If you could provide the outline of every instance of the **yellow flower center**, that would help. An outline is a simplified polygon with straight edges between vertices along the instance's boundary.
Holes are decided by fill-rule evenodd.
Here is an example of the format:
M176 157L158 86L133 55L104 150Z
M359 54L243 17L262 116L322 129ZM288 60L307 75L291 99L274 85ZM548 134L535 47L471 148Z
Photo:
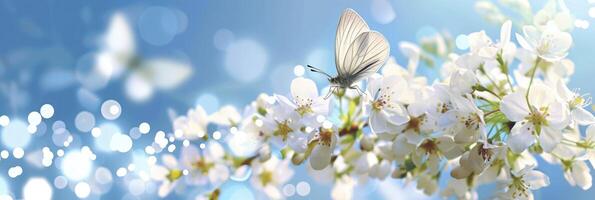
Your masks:
M319 144L326 146L330 146L332 142L333 133L332 130L329 130L321 129L319 135Z
M417 117L410 116L410 119L407 124L405 129L401 132L405 132L409 130L413 131L416 133L420 133L421 129L421 126L425 123L426 119L426 115L424 114L421 115Z
M535 130L534 134L539 134L542 126L547 126L548 124L546 117L547 117L551 114L548 113L548 107L543 107L539 109L532 109L531 113L527 116L525 118L528 122L532 123L536 129Z
M183 173L182 170L175 169L171 169L166 176L167 180L170 180L168 181L173 182L177 180L182 177Z
M510 192L511 190L511 194L514 200L520 197L528 197L530 192L529 187L526 183L522 178L523 177L517 177L513 175L512 178L512 182L510 186L509 187Z
M277 123L277 129L274 133L275 136L280 136L284 142L286 140L289 134L289 133L293 132L293 130L289 125L289 120L284 120L286 121L278 122Z
M474 113L467 116L461 117L459 119L462 124L464 124L467 129L475 129L475 130L479 129L481 124L481 120L480 116L475 113Z
M309 98L303 98L299 96L296 96L295 98L295 102L297 105L298 107L294 110L302 116L306 114L311 113L313 112L312 108L311 108L313 104L313 99Z
M570 110L572 110L579 107L582 107L585 102L585 99L583 97L579 96L576 97L569 102L569 106Z
M199 171L203 174L207 174L212 167L214 167L214 163L210 163L208 162L204 159L200 159L195 162L191 164L193 168L198 170Z
M273 173L271 171L265 170L260 174L260 176L259 177L262 185L265 186L270 183L272 182L273 178Z
M434 140L428 139L421 143L419 147L424 150L427 154L433 154L438 152L438 148L437 144Z

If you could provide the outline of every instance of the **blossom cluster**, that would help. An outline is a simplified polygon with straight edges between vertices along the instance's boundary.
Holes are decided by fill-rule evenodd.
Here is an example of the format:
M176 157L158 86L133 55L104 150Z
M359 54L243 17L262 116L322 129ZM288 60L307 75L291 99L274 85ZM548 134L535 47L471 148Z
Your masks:
M218 187L232 176L243 173L250 167L252 184L273 199L283 199L281 188L294 175L290 165L306 165L313 172L335 182L331 194L334 199L350 199L356 183L372 179L402 179L407 182L416 182L418 188L428 195L438 193L443 196L465 199L478 199L476 189L482 185L495 183L497 187L492 196L499 199L533 199L533 191L549 185L549 177L538 169L536 157L540 157L551 164L560 166L568 183L586 190L592 186L591 167L595 167L595 117L586 109L590 102L590 97L568 88L567 83L573 73L574 65L567 57L573 41L570 32L572 28L565 19L572 20L566 11L544 9L536 14L532 24L522 26L520 32L513 35L518 44L513 42L511 20L502 24L499 38L493 39L483 31L467 34L469 51L458 54L447 51L441 40L423 41L421 46L408 42L400 42L399 49L408 60L406 67L400 66L393 57L388 60L380 72L369 77L366 81L364 94L350 90L336 90L330 98L324 98L326 90L320 90L316 82L301 75L293 79L290 86L291 95L263 94L241 111L228 105L210 115L200 106L173 120L174 137L192 141L202 141L200 148L185 144L178 158L166 153L152 168L152 178L163 182L158 194L163 197L180 185L209 185L212 190L204 198L216 198L222 191ZM431 82L425 77L415 74L420 61L427 61L430 54L444 57L440 72L440 79ZM448 185L439 188L439 179L448 179Z

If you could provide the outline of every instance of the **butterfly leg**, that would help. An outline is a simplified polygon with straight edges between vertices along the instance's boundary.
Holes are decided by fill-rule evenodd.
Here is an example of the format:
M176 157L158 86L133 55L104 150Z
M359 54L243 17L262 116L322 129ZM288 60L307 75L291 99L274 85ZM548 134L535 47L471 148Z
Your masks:
M365 92L357 85L353 85L355 86L350 87L350 89L355 89L361 97L362 94L363 95L365 95Z
M336 88L335 86L331 86L329 89L328 93L326 94L324 98L325 100L329 98L334 92Z

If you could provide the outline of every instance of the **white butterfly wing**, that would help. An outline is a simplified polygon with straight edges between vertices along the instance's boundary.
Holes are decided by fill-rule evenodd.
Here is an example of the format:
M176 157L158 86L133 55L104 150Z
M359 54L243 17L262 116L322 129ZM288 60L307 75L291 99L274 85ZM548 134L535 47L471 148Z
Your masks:
M364 32L357 37L350 46L346 53L342 68L344 71L344 77L356 82L365 77L378 71L379 68L384 64L388 57L390 49L388 41L384 37L383 35L375 31L368 32Z
M128 21L123 13L117 13L112 16L107 30L103 36L101 42L102 48L97 55L97 66L99 71L106 77L119 77L135 56L135 43L133 31Z
M136 69L133 73L141 73L147 80L149 82L157 89L164 90L172 89L178 86L189 78L193 72L192 68L189 64L182 62L174 60L160 58L162 59L152 59L144 61L137 71Z
M351 9L346 9L343 13L341 17L338 25L336 34L335 55L335 60L337 71L340 76L346 73L346 66L344 62L347 53L350 46L355 40L358 36L365 32L371 31L368 26L361 16Z
M111 18L109 26L107 31L104 36L104 45L105 50L111 53L116 54L119 56L124 56L131 57L135 52L135 43L134 38L133 31L127 19L123 13L115 13Z

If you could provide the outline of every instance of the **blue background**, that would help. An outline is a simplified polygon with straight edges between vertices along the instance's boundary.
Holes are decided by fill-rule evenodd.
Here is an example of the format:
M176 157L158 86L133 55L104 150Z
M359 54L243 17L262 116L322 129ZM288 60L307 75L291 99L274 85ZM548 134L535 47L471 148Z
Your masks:
M478 31L484 29L493 38L499 37L499 25L489 23L476 13L473 1L451 0L389 1L396 15L395 20L387 24L379 24L371 14L371 1L320 1L316 0L296 1L231 1L227 0L211 1L28 1L13 1L1 0L0 8L0 84L16 86L10 91L3 90L0 96L0 114L26 120L27 114L45 103L51 103L57 112L47 124L51 126L51 121L63 120L76 137L72 147L91 143L89 135L78 137L74 127L74 118L78 112L85 110L94 112L99 125L102 121L98 106L85 106L77 98L77 91L81 86L74 77L77 63L84 55L98 51L97 38L105 31L111 16L115 11L123 11L127 16L136 34L137 50L143 57L164 56L186 58L192 65L195 71L190 79L174 90L157 92L151 100L143 103L137 103L127 100L123 88L123 79L112 80L107 87L94 92L101 100L115 99L123 106L123 115L115 122L125 131L143 121L151 123L152 131L159 129L171 132L171 123L166 110L170 108L181 114L201 101L211 113L219 106L229 104L241 107L252 101L260 92L287 94L293 74L293 67L298 64L313 64L334 73L334 41L336 26L341 12L346 8L352 8L358 11L372 28L382 32L391 44L391 54L403 65L406 61L396 47L400 41L417 41L424 30L448 31L452 36ZM226 52L215 48L214 39L216 32L223 29L231 31L236 40L252 40L263 48L267 58L263 71L256 80L247 82L235 79L224 66ZM155 6L178 10L185 14L187 21L186 29L162 45L152 44L140 35L143 30L149 35L156 28L139 23L139 18L146 9ZM581 87L583 93L593 93L595 89L592 79L594 59L592 49L595 44L593 27L586 30L576 28L573 35L575 41L569 56L576 63L575 74L569 84L571 88ZM551 177L551 185L536 192L537 198L548 199L588 199L595 194L594 188L586 191L570 186L563 178L561 168L541 162L539 167ZM29 176L45 176L50 182L61 172L54 168L38 169L26 166L23 160L10 160L0 162L1 175L16 196L21 197L20 189ZM300 181L309 181L313 188L310 196L304 197L293 196L297 199L328 199L331 186L314 184L301 165L290 183L295 184ZM98 159L94 162L95 166L107 166L115 172L116 168L130 162L131 154L98 154ZM576 17L594 21L586 15L590 4L585 1L572 1L566 3ZM376 190L377 182L357 189L358 197L386 197ZM126 188L120 181L116 181L110 192L102 197L106 199L118 198L126 195ZM32 142L25 150L35 150L47 145L51 134L34 136ZM15 163L23 163L24 174L14 179L9 178L5 172ZM54 199L76 198L70 189L54 190ZM146 136L135 142L135 149L141 149L152 141L152 137ZM420 67L418 73L435 77L437 73L436 69ZM490 188L481 188L479 195L484 198L488 197ZM224 187L245 187L243 183L229 182ZM64 73L57 77L46 77L52 70ZM236 66L234 73L246 72L247 68ZM319 75L306 74L311 77L323 83ZM544 3L532 1L535 10ZM166 36L156 35L157 40ZM399 199L399 195L388 197ZM395 185L403 185L391 180Z

